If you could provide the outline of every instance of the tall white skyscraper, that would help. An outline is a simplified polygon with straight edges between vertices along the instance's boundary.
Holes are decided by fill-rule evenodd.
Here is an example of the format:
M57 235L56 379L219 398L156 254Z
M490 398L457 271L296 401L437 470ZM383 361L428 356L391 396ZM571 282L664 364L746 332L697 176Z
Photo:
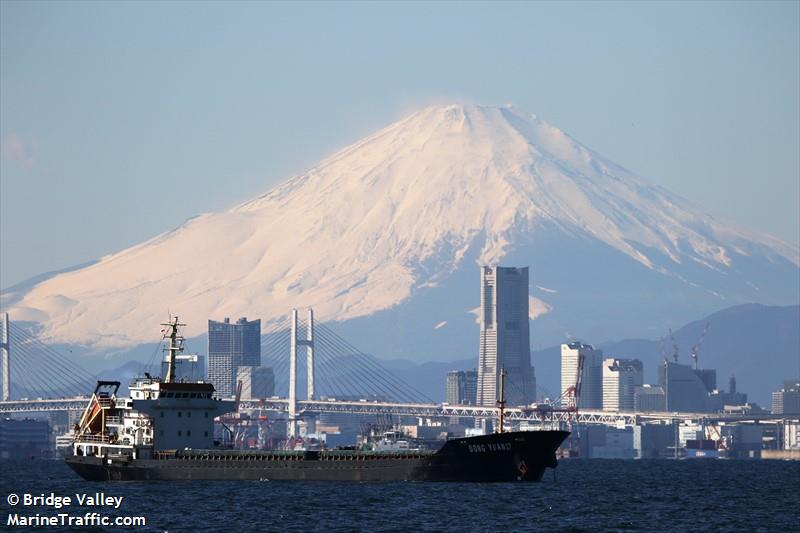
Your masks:
M602 409L602 351L589 344L578 342L571 342L561 345L561 394L576 384L580 355L584 358L581 389L578 407L588 409Z
M603 410L616 412L621 411L630 411L634 409L634 395L636 388L643 386L643 366L641 361L637 359L627 359L607 358L602 361L602 394L603 399L602 406Z
M529 318L529 281L528 268L481 267L480 340L478 370L477 405L496 406L500 367L506 370L505 387L505 399L508 406L525 405L535 401L535 378L530 359Z

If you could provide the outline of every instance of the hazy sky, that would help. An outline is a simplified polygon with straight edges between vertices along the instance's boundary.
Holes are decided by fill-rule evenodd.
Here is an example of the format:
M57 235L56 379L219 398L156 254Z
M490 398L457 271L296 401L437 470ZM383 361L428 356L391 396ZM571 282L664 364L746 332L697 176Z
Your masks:
M537 114L621 165L697 203L711 213L797 244L800 239L800 15L799 2L624 3L311 3L21 2L1 1L0 6L0 137L0 288L37 274L81 263L124 248L173 228L194 214L225 209L267 190L348 144L426 104L453 101L514 105Z

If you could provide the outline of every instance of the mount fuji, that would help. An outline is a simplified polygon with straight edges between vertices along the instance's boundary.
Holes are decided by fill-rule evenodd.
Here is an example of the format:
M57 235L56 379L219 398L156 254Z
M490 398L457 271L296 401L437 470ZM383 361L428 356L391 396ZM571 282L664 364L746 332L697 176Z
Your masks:
M2 304L15 320L33 321L46 341L87 346L91 351L122 350L153 340L169 311L188 324L186 336L202 336L208 318L259 316L268 323L284 317L291 308L313 307L320 320L331 322L359 347L382 357L448 360L475 356L478 336L474 312L479 300L479 265L530 266L531 283L529 296L534 348L576 337L597 342L629 336L656 335L693 318L737 303L794 304L800 300L800 252L795 245L716 219L694 205L606 159L540 118L513 108L458 104L425 108L361 140L261 196L223 212L198 215L172 231L84 266L4 291Z

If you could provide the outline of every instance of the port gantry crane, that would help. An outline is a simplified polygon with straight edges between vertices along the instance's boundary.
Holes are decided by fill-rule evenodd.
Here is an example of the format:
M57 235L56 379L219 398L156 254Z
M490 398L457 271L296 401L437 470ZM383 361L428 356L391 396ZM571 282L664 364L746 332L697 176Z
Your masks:
M569 441L569 455L573 456L574 443L573 438L573 423L576 421L579 408L579 401L581 393L582 380L585 357L579 350L575 384L565 389L559 397L549 403L537 404L534 406L521 408L522 412L528 414L535 412L542 422L555 413L567 413L567 418L570 432Z

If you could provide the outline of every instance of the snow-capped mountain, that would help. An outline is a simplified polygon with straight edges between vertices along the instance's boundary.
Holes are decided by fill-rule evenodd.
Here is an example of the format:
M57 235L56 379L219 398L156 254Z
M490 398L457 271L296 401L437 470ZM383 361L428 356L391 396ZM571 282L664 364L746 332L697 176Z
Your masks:
M202 335L208 318L248 316L272 320L283 316L292 308L313 306L320 320L337 321L358 345L386 356L441 358L472 355L478 333L470 310L478 306L478 264L531 266L531 315L537 317L532 334L534 345L557 341L565 335L596 336L597 341L669 326L720 307L746 301L778 304L798 302L800 253L794 245L714 219L683 199L635 175L584 146L558 128L513 107L452 105L428 107L350 146L267 193L228 211L197 216L174 230L79 269L55 275L26 290L5 293L4 304L15 320L36 321L50 341L105 347L123 347L151 341L169 311L188 323L187 335Z

